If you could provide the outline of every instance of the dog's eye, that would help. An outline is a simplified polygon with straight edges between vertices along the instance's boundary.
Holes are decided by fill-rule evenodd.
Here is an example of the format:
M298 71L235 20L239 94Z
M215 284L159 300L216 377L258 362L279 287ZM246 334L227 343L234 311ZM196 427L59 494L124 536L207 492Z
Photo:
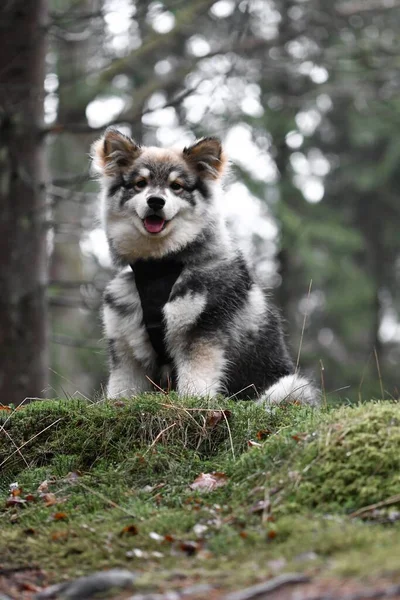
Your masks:
M179 183L176 181L170 184L171 189L176 192L178 192L182 190L183 188L183 186Z
M140 190L144 189L147 185L147 181L144 179L142 179L135 182L135 188L139 190Z

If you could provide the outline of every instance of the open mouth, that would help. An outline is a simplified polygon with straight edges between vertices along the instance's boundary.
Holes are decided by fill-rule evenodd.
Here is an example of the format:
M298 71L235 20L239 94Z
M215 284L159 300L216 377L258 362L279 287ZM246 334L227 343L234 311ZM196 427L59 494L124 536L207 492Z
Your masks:
M166 224L166 220L156 215L152 215L147 217L143 220L143 224L147 232L154 234L160 233L164 228Z

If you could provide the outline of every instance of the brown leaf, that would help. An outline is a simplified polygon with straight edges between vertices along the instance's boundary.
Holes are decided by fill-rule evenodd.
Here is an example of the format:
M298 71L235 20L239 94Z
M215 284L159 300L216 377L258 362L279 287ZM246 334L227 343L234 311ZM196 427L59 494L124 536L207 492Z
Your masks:
M19 496L15 496L11 495L7 498L6 503L6 507L20 506L21 507L25 505L27 501Z
M60 531L56 532L53 532L51 535L51 539L54 541L64 540L68 538L69 536L69 532L67 531Z
M28 494L25 496L25 500L28 502L33 502L37 500L36 496L35 496L32 494Z
M12 409L8 406L6 406L2 404L0 404L0 410L2 411L11 412Z
M30 527L29 527L25 529L24 528L23 533L26 535L34 535L36 534L36 530Z
M291 436L294 441L299 442L306 440L307 434L303 433L298 433L300 434L295 434Z
M173 543L175 540L174 536L168 534L164 536L164 541L169 543Z
M41 497L45 503L46 507L49 507L54 505L58 503L59 502L54 493L44 493L46 494L41 494Z
M232 414L232 412L228 410L216 410L214 411L210 411L208 414L206 422L206 426L212 428L213 428L219 424L220 422L230 418Z
M268 539L272 540L276 538L277 534L277 531L273 529L272 529L268 531L267 535Z
M223 473L219 472L213 472L209 473L201 473L189 487L193 490L198 491L208 492L212 491L217 488L221 487L227 484L228 480L227 476Z
M48 491L48 480L45 480L38 486L37 491L41 493L47 493Z
M257 432L256 436L259 441L265 440L268 437L273 433L269 430L261 430Z
M201 546L198 542L188 541L182 541L180 545L180 549L188 555L186 556L193 556L197 553Z
M68 517L67 513L63 512L58 512L53 515L53 519L58 521L59 520L67 520L68 518Z
M119 533L120 536L127 535L137 535L139 532L137 527L133 524L125 526Z

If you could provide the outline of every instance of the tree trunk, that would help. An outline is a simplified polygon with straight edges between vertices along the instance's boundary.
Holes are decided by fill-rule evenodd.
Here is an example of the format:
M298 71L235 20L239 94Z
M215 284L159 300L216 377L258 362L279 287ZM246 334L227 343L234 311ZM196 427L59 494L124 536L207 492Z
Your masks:
M44 156L40 130L43 118L43 86L45 71L46 28L47 22L47 0L7 0L0 9L0 72L1 76L0 95L0 316L0 403L19 405L25 398L40 396L46 387L47 379L47 320L46 307L47 257Z

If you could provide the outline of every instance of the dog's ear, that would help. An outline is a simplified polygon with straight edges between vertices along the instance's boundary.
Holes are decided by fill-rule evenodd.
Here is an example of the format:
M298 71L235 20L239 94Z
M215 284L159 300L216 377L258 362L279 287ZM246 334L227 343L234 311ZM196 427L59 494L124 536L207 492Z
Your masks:
M114 128L109 127L101 138L92 144L91 153L93 168L95 172L105 176L112 177L118 175L129 167L137 159L141 152L141 147L129 137L123 134Z
M195 142L192 146L184 148L183 155L185 159L197 172L201 177L216 180L222 176L227 162L220 140L215 137L206 137Z

